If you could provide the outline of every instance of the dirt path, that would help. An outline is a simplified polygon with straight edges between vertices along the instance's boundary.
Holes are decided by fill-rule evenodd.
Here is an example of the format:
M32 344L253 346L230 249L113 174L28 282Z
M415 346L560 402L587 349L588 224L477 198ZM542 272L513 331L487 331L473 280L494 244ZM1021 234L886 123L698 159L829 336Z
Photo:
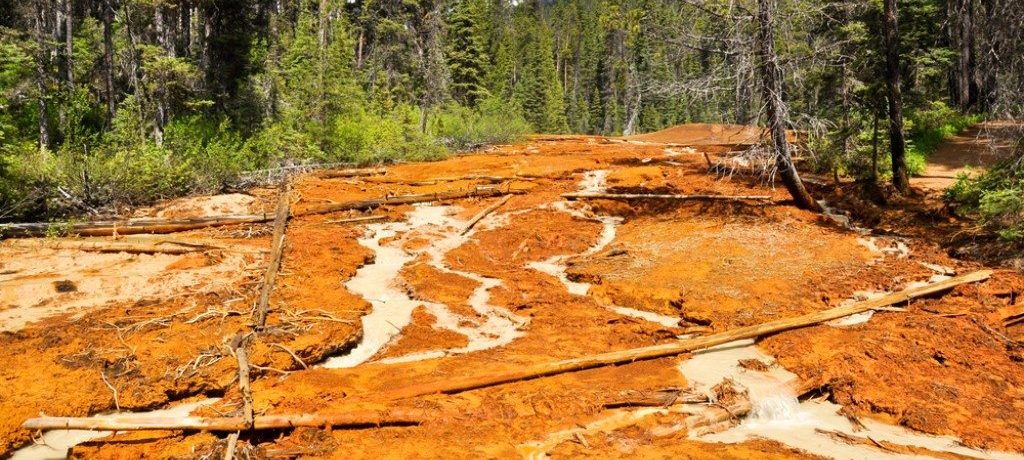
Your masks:
M450 395L389 401L380 392L544 362L655 344L816 311L945 276L937 272L968 272L981 266L952 259L930 240L861 234L789 206L785 192L751 177L709 175L702 151L725 151L718 143L688 148L664 133L657 141L566 136L541 139L435 163L396 165L381 177L325 179L307 176L295 180L293 209L361 198L461 190L488 185L479 175L508 177L499 186L521 191L463 235L468 220L500 199L470 199L377 209L387 222L346 226L330 222L349 215L302 216L291 220L279 283L272 297L268 326L250 348L256 414L325 413L398 407L428 410L438 414L421 425L354 430L294 429L244 435L240 444L252 458L535 458L553 457L709 458L885 458L941 451L940 457L1020 458L1024 448L1024 362L1019 344L1024 326L1004 326L1002 318L1023 307L1024 275L1001 270L987 283L959 288L942 297L916 300L901 311L883 312L684 356L598 369ZM18 426L36 414L83 416L113 411L169 409L207 398L221 398L193 412L205 416L238 415L241 405L228 340L245 330L265 255L102 256L65 250L33 251L0 245L0 289L39 279L27 293L0 296L0 311L31 311L8 324L0 315L0 414L0 456L29 443L33 436ZM113 434L72 448L83 458L222 458L227 436L183 431ZM711 393L726 378L736 383L754 407L750 414L727 417L700 434L684 429L686 418L720 406L660 399L667 395ZM565 201L560 194L581 191L770 195L772 203ZM268 246L266 226L179 233L177 239L215 240L254 249ZM275 201L274 193L254 191L265 208ZM60 290L64 279L74 281L74 293Z
M1004 158L1010 146L995 144L992 135L1002 130L1011 129L1013 125L1003 122L983 122L948 140L940 146L928 159L925 171L921 175L911 179L911 185L933 191L942 191L954 184L958 175L965 173L977 174L994 165Z

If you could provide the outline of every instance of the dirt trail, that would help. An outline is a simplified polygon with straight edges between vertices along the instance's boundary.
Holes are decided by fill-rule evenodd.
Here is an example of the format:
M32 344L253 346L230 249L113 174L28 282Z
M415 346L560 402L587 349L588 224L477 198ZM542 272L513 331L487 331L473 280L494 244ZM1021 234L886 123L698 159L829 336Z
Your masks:
M1020 458L1024 441L1024 326L1003 327L1002 317L1023 306L1024 275L1002 270L984 284L960 287L945 296L914 301L906 309L790 332L718 350L592 370L456 394L392 401L379 397L381 391L549 361L649 345L816 311L943 276L935 270L965 272L981 266L950 258L930 240L860 234L789 206L785 192L743 175L709 176L702 151L726 151L723 129L691 125L642 141L575 136L544 138L434 163L397 165L379 178L296 178L293 209L370 197L463 190L491 183L473 175L509 177L497 186L520 191L464 236L463 225L497 199L473 199L376 209L388 222L352 225L329 223L355 214L296 217L290 222L280 278L272 296L268 326L250 348L256 414L318 413L404 407L436 411L437 417L419 426L350 430L294 429L241 437L251 455L278 458L516 458L520 457L867 458L897 455L878 445L852 445L859 419L876 439L914 453L943 451L947 457ZM265 255L246 253L240 263L224 254L197 265L191 255L169 256L156 267L144 257L67 252L30 254L0 245L0 286L45 272L47 282L75 276L81 292L67 294L50 283L34 297L1 296L0 313L23 308L38 314L17 324L0 318L0 352L6 364L0 371L0 452L9 452L31 440L17 425L36 414L84 416L116 410L145 411L215 396L219 401L194 413L209 416L238 414L240 402L228 340L246 330ZM112 435L73 447L73 455L85 458L222 457L226 438L204 433L142 432ZM729 376L755 405L752 415L718 424L709 438L677 429L684 416L709 409L707 403L635 408L628 404L658 395L708 391ZM661 193L770 195L773 203L567 202L560 194L598 189L619 192L656 189ZM266 225L187 232L175 239L216 240L258 248L269 247ZM637 418L622 428L583 431L564 442L547 442L565 431L618 417ZM160 209L203 212L206 201L169 203ZM272 191L252 191L260 204L240 198L246 206L273 206ZM118 279L130 284L136 297L115 290ZM187 283L170 281L181 270L191 273ZM113 274L114 285L89 284Z
M1000 144L994 141L992 135L1000 131L1015 127L1007 122L983 122L953 137L945 142L928 158L925 170L921 175L911 179L912 185L931 191L942 191L954 184L958 175L965 173L978 174L993 166L1003 159L1010 150L1010 146Z

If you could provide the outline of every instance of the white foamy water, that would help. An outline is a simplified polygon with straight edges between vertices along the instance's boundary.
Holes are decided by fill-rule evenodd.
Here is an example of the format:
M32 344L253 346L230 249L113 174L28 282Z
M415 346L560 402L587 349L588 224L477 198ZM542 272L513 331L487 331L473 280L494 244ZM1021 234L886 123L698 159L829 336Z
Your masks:
M435 327L450 330L466 336L469 343L464 347L429 351L381 360L384 363L408 362L482 350L502 346L523 335L522 329L529 320L515 315L505 309L490 304L490 290L502 284L500 280L450 268L444 261L446 254L465 243L475 231L461 235L466 222L451 216L453 208L449 206L421 205L408 214L407 221L373 224L367 227L367 236L359 240L360 244L374 251L375 261L360 268L346 284L346 288L370 302L372 306L371 312L362 317L363 337L359 344L347 354L330 358L324 363L324 367L333 368L353 367L368 360L399 335L410 322L414 310L421 305L436 318ZM428 264L442 272L469 278L478 284L467 301L470 306L480 318L470 318L453 313L446 305L412 298L400 282L402 268L422 255L427 255ZM411 251L402 248L404 242L417 237L425 237L430 241L426 246ZM489 228L488 217L479 223L481 228Z
M51 430L44 433L38 443L14 451L9 460L54 460L67 458L68 450L77 445L93 440L105 437L115 433L110 431L76 430ZM99 415L92 417L99 419L121 415L150 415L156 417L187 417L190 413L199 408L217 402L220 398L214 398L178 405L170 408L145 412L129 412Z
M580 219L599 222L603 225L601 235L598 242L580 254L574 255L558 255L539 262L530 262L526 266L558 278L570 294L584 296L588 294L592 284L572 281L567 276L567 268L566 261L574 257L587 257L598 253L608 246L615 238L618 226L623 222L622 218L611 216L593 216L576 207L571 206L566 200L552 203L551 207ZM666 327L677 327L681 318L615 305L605 307L621 315L632 317L660 324ZM586 193L604 192L608 170L597 170L586 172L579 186L579 191Z
M885 458L933 458L893 453L866 445L854 445L839 441L818 430L839 432L861 438L979 458L1002 459L1023 459L1024 455L1002 452L982 451L962 446L955 437L928 435L867 419L860 419L865 427L858 432L847 418L838 413L842 406L825 401L810 400L799 402L793 390L798 377L777 364L770 367L769 372L747 370L739 366L739 360L756 359L766 363L775 363L774 359L760 351L750 339L731 343L694 353L692 357L679 363L678 369L698 391L710 392L710 387L727 378L748 391L753 407L752 412L735 428L719 433L702 436L696 439L710 442L737 443L756 438L766 438L815 454L837 459L862 460Z

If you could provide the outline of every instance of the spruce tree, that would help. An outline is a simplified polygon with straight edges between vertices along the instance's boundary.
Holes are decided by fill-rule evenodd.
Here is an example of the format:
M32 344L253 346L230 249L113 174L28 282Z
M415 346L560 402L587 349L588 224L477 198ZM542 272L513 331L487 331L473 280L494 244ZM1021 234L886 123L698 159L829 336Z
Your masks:
M486 43L484 18L485 6L482 0L456 0L448 19L448 43L447 58L450 74L452 95L455 100L465 105L473 107L488 94L485 85L485 72L489 65L485 51Z

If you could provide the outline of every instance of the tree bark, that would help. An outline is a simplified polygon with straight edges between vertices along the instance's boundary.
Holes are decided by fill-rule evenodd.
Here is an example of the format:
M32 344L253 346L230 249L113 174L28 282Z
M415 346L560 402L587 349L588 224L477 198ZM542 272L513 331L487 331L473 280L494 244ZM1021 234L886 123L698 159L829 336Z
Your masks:
M66 83L69 92L73 92L75 86L74 67L73 44L73 5L72 0L64 0L64 21L66 72Z
M108 118L112 121L116 114L116 96L114 86L114 69L113 56L114 52L113 31L115 0L104 0L102 7L103 37L103 81L105 97L106 101Z
M38 93L37 100L39 139L39 150L49 149L51 139L47 101L47 84L48 74L47 69L49 61L49 48L44 34L46 9L43 0L34 0L34 35L38 49L36 53L36 85Z
M884 33L886 52L886 70L889 110L889 122L890 145L892 164L892 183L899 192L905 192L909 190L909 179L905 156L905 140L903 130L902 100L900 58L900 44L898 14L896 0L884 0Z
M758 0L759 51L761 60L762 88L766 104L769 127L775 151L776 166L785 186L792 196L797 207L814 212L821 212L822 208L810 195L800 178L791 156L785 130L787 122L786 108L782 96L782 72L777 60L774 39L774 15L775 5L773 0Z

